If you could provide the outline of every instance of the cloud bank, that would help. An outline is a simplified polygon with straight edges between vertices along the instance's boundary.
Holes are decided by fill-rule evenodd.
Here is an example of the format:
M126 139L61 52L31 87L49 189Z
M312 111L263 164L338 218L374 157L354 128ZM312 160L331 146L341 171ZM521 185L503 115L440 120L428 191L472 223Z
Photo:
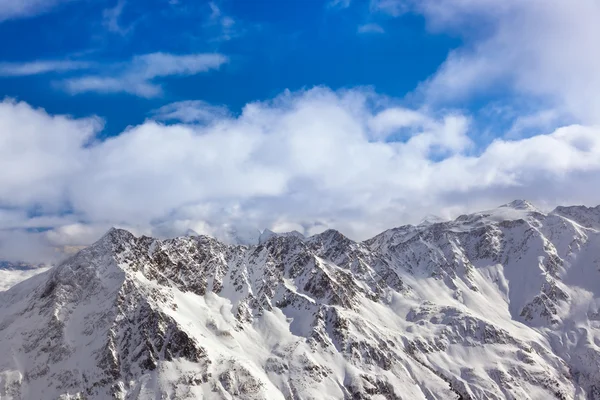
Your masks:
M572 2L531 0L371 0L369 21L375 24L381 18L397 18L408 12L423 14L429 31L459 36L464 44L453 50L435 74L416 88L422 102L411 109L401 105L404 99L392 99L363 88L336 91L323 87L284 93L271 100L247 104L239 114L198 99L168 104L151 113L148 120L109 139L98 140L104 122L94 117L80 119L52 114L9 99L0 104L0 187L0 258L47 260L58 255L65 246L87 245L113 224L141 233L169 237L189 231L217 235L230 227L268 228L277 231L297 230L310 234L333 227L356 239L364 239L389 227L418 222L426 214L448 217L525 197L546 210L558 204L597 204L600 197L600 101L600 57L594 39L600 36L600 5L594 0ZM64 80L64 87L71 92L124 92L146 98L162 94L161 79L168 76L190 75L220 68L228 60L224 55L152 53L103 68L101 72ZM457 110L463 100L500 94L517 104L511 124L499 139L483 140L477 115ZM28 65L0 65L4 75L22 75L69 70L69 64L35 63ZM218 29L233 26L215 5L210 16ZM349 0L328 3L338 12L352 6ZM534 106L519 109L518 100Z
M77 119L52 115L26 104L8 100L0 103L0 168L11 173L0 175L2 237L30 237L28 251L20 254L18 246L0 247L3 257L50 257L57 248L87 244L113 224L142 233L164 236L183 234L188 230L214 235L224 226L245 226L278 230L296 229L311 234L330 227L339 229L356 239L364 239L384 229L419 220L426 214L453 216L466 211L493 206L518 197L529 199L543 207L561 203L594 203L600 194L599 186L585 183L600 181L600 129L575 124L524 139L508 140L497 139L484 149L477 149L470 137L470 117L453 112L434 116L421 109L405 109L392 100L365 89L337 91L319 87L305 91L282 94L273 100L247 104L240 115L234 116L217 107L207 119L207 105L201 102L172 105L172 116L185 122L166 125L151 119L103 142L95 139L103 124L96 118ZM38 252L31 253L32 244L37 244Z

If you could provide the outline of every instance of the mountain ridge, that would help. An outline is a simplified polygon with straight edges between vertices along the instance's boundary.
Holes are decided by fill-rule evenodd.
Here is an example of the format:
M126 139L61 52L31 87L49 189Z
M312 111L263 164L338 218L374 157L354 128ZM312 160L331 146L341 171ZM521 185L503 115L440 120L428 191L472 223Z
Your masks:
M336 399L525 398L600 399L600 325L599 300L600 232L594 226L598 208L563 207L546 214L521 203L509 205L447 221L391 229L363 242L355 242L334 229L304 239L296 235L271 235L258 245L227 245L205 235L160 240L113 228L95 243L54 268L0 293L0 352L12 356L0 361L0 397L12 399L37 398L145 398Z

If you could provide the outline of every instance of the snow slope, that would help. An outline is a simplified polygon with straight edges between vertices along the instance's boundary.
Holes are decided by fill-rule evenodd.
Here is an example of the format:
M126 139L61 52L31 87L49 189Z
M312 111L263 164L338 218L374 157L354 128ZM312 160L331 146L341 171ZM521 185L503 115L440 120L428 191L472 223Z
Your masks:
M115 229L57 267L29 279L0 294L0 366L0 399L160 399L600 399L600 240L598 208L561 207L546 215L522 200L492 210L463 216L454 220L394 228L360 244L331 229L316 236L262 234L259 245L227 245L205 235L159 240Z

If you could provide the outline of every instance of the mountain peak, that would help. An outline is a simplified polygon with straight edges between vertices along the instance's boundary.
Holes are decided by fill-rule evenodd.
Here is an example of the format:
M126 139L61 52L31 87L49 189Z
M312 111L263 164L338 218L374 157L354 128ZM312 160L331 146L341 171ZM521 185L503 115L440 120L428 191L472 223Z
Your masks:
M127 230L125 229L115 227L111 227L103 236L104 237L118 237L129 236L133 236L133 234Z
M113 243L113 244L124 241L129 241L136 238L131 232L121 228L112 227L95 243Z
M443 222L447 221L443 218L436 215L434 215L430 214L423 218L419 224L420 225L430 225Z
M344 240L348 238L336 229L332 229L330 228L319 234L315 235L317 237L330 240Z
M305 240L305 236L301 233L295 230L294 231L279 233L273 231L269 229L265 229L261 234L259 238L258 244L262 244L265 243L274 237L295 237L301 240Z
M271 238L277 235L276 233L269 229L266 229L260 234L258 243L261 244L265 243L267 241Z
M531 203L526 200L518 199L510 202L506 204L501 205L499 208L510 208L518 210L531 211L538 211L538 209Z
M187 229L186 233L185 231L185 236L191 237L200 236L200 234L194 230L190 228L191 229Z

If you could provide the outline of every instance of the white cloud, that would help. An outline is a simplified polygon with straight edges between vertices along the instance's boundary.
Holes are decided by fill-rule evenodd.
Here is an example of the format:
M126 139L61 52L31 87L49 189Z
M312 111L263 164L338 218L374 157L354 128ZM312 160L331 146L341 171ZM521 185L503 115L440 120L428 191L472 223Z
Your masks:
M600 36L600 5L592 0L571 1L429 0L422 1L372 0L372 11L397 16L411 9L424 15L432 31L461 35L465 45L452 52L434 76L421 86L427 103L421 108L398 107L394 101L362 89L334 92L325 88L283 94L274 100L247 104L240 115L234 116L226 108L199 101L178 102L159 108L149 120L105 141L93 140L103 124L97 118L79 119L51 114L11 100L0 103L0 170L0 248L0 258L49 258L64 246L88 244L110 225L119 225L144 234L176 235L191 229L200 233L219 234L233 226L279 229L298 229L310 234L332 226L359 240L405 222L417 222L426 214L448 216L496 205L517 198L526 198L543 207L577 203L595 205L600 195L600 102L595 94L600 90L600 62L594 40ZM218 68L228 60L220 54L177 55L158 53L134 57L131 62L110 66L105 73L64 81L69 92L127 92L146 98L162 94L161 77L196 74ZM472 116L436 107L492 89L505 88L513 95L543 99L549 106L517 114L507 134L478 149L471 138ZM78 69L60 62L41 61L29 64L1 64L4 75L22 75ZM217 29L235 26L213 2L211 19ZM28 228L50 228L43 232L28 232ZM563 126L565 119L580 123ZM179 122L167 126L157 121Z
M11 19L31 17L37 15L47 12L61 4L74 0L0 0L0 22Z
M360 25L358 28L358 33L383 33L385 32L383 28L378 24L374 23L367 23L369 24Z
M68 182L71 176L83 167L85 160L85 154L82 149L102 127L102 122L96 118L74 120L65 116L53 116L40 109L34 109L26 103L18 102L8 99L0 103L0 168L3 172L0 176L0 204L5 207L27 207L38 205L52 209L60 208L67 199Z
M396 0L371 0L370 7L372 12L380 12L388 14L392 16L397 17L405 13L408 9L408 1Z
M341 8L339 9L347 8L350 6L351 0L330 0L330 1L326 3L326 7L329 8Z
M220 18L222 14L221 10L216 3L211 1L211 2L207 3L211 11L210 17L210 20L214 21L218 21Z
M222 119L228 117L230 113L226 106L215 106L203 101L195 100L193 101L182 101L168 104L156 110L152 113L155 120L172 121L174 120L186 123L208 123L218 119Z
M124 8L126 4L125 0L117 0L117 1L114 7L103 10L103 22L106 28L111 32L120 34L124 35L131 31L133 24L126 28L121 25L119 21L123 12Z
M561 122L566 118L558 110L552 109L546 109L528 114L520 115L515 118L509 130L505 133L505 137L510 138L516 138L528 136L532 132L547 131L554 126L560 126Z
M162 87L155 79L170 76L187 76L218 69L229 60L226 56L216 53L207 53L180 55L159 52L143 55L135 56L129 63L113 66L110 74L85 76L68 79L62 82L62 86L71 94L77 94L86 92L113 93L123 92L147 98L159 96L162 92Z
M370 121L370 126L372 131L379 136L384 135L384 137L396 130L404 128L421 127L424 125L435 123L423 113L415 110L397 107L390 107L379 113L373 118Z
M215 53L208 53L181 55L177 55L158 52L134 57L129 68L131 74L138 74L149 80L158 77L162 77L172 75L191 75L208 71L213 69L217 69L227 62L227 57L221 54Z
M374 116L368 123L374 138L385 139L392 137L396 140L405 138L413 147L414 151L424 154L440 149L455 152L464 151L470 147L472 141L466 136L469 120L460 114L448 114L440 120L436 120L419 111L396 107L389 107Z
M600 100L596 94L600 91L600 59L595 38L600 37L600 4L595 0L580 0L573 2L558 0L533 0L529 1L513 0L437 0L409 1L387 0L403 6L408 6L425 16L431 30L459 34L464 40L465 44L449 54L448 58L435 75L421 87L429 101L448 103L477 94L484 94L491 88L507 89L512 94L534 98L564 112L569 113L583 123L595 124L600 122Z
M0 168L11 173L0 175L0 202L5 210L0 219L13 232L39 224L52 229L34 234L41 258L50 254L43 245L52 249L90 242L111 224L126 227L140 233L160 235L184 234L188 229L215 235L232 226L281 229L287 226L313 233L332 226L360 240L392 226L419 221L426 214L447 215L493 206L517 198L526 198L542 206L575 203L594 204L600 195L600 129L573 125L525 139L498 139L475 154L469 135L469 117L453 112L433 115L424 110L400 108L384 98L363 89L334 92L323 87L307 91L284 94L270 101L247 104L239 116L215 112L204 118L205 103L179 103L163 109L192 124L165 125L149 120L105 141L90 141L100 126L98 120L53 116L22 103L6 101L0 105ZM32 207L40 211L35 223L27 215ZM5 254L0 242L0 257L16 257L15 250Z
M58 60L36 60L38 61L16 63L14 62L0 62L0 76L8 77L17 76L25 76L42 74L55 72L58 73L91 68L92 63L84 61Z
M78 94L88 92L94 92L104 94L124 92L141 97L148 98L156 97L162 94L162 89L160 85L133 77L121 77L117 78L98 76L86 76L82 77L68 79L62 82L64 89L71 94Z
M224 14L217 2L212 1L207 4L211 12L205 27L210 28L218 28L218 34L211 41L227 41L243 35L244 31L239 25L238 21L229 15Z

